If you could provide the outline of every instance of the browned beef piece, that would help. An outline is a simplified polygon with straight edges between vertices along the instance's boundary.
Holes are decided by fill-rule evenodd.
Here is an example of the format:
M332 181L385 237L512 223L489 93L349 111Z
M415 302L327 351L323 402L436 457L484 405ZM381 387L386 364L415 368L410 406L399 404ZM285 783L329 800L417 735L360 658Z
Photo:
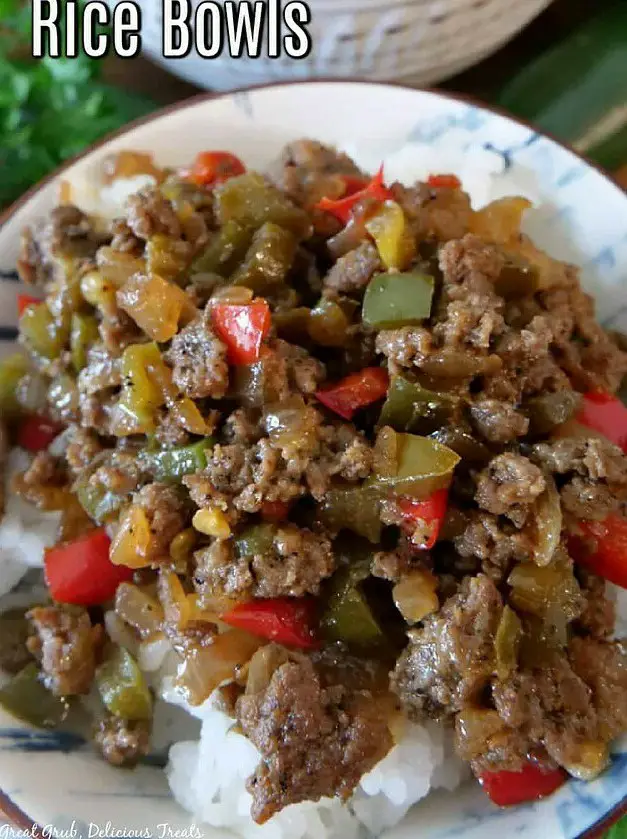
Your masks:
M503 362L503 368L500 373L485 381L484 396L501 401L519 402L524 396L561 391L570 391L571 386L567 376L559 367L552 353L553 334L550 321L546 316L530 315L529 321L524 317L521 326L507 319L512 314L506 309L506 321L509 327L497 340L495 350Z
M583 392L598 389L614 392L627 372L627 356L617 345L615 340L596 320L593 299L581 288L577 269L573 266L565 266L561 283L541 293L539 299L542 306L548 313L553 332L557 359L570 378L575 388Z
M167 357L173 368L173 381L184 394L194 399L206 397L223 398L229 386L229 376L226 345L219 339L210 326L208 312L187 325L174 337Z
M185 504L180 493L173 487L163 483L155 482L144 486L133 498L133 502L144 509L150 524L150 528L153 544L153 555L157 557L169 555L169 547L172 540L186 525L186 511Z
M164 406L157 412L156 419L156 429L154 433L154 438L156 442L162 446L169 447L177 447L184 446L190 443L191 437L189 433L179 424L178 417L174 415Z
M70 257L87 260L93 257L98 247L105 239L95 231L88 216L70 203L55 208L42 223L26 228L22 234L21 251L17 263L18 270L23 281L29 284L43 286L58 272L62 276L64 269L61 257Z
M247 787L253 797L252 818L261 825L286 805L307 800L316 801L325 796L348 798L364 773L370 770L389 750L393 744L383 706L369 691L352 689L346 682L325 683L310 659L303 657L283 664L275 671L267 688L256 694L241 696L236 705L239 722L244 733L261 753L262 759L254 775L249 779Z
M578 519L603 519L627 498L627 459L620 448L604 439L591 437L587 439L570 437L547 443L539 443L533 447L533 458L546 469L569 478L561 487L560 492L563 508Z
M528 432L529 420L510 403L492 399L476 399L470 407L470 416L476 430L487 442L500 443L506 443L523 436Z
M496 515L504 514L520 527L524 523L530 508L546 486L545 478L541 470L527 458L510 452L495 456L478 477L475 499L480 508Z
M276 338L267 344L268 352L264 353L260 359L248 368L238 368L233 375L233 383L234 391L242 404L249 408L260 408L268 404L285 402L291 394L304 394L313 393L325 376L325 367L320 361L312 357L305 349Z
M494 639L502 611L501 597L493 582L485 575L465 579L458 593L446 601L439 612L428 616L420 629L410 630L409 645L398 661L392 677L392 686L408 713L418 719L423 717L442 718L458 711L467 704L477 700L488 683L494 670Z
M332 477L337 476L352 482L365 478L370 473L372 462L372 450L366 439L349 424L323 424L321 415L312 407L299 406L297 410L281 414L281 433L273 434L276 411L268 411L265 416L266 435L253 445L239 442L227 445L218 444L214 446L205 471L197 476L188 476L184 480L197 504L204 506L206 498L231 498L236 509L248 512L257 512L264 501L289 501L309 491L318 501L322 498Z
M376 351L386 356L395 367L406 368L413 366L420 367L433 352L433 339L431 333L427 328L415 326L407 326L397 329L380 331L377 336L376 343Z
M145 240L158 233L167 235L175 239L180 239L182 235L181 224L171 201L167 200L158 187L151 187L129 197L126 204L126 218L128 225L132 232L137 238Z
M287 144L282 151L278 161L272 164L268 172L269 176L279 188L287 192L296 203L311 207L323 197L338 198L344 194L345 184L340 175L362 176L361 172L348 156L314 140L302 139Z
M150 723L144 720L132 721L122 719L112 715L107 715L104 719L100 720L94 733L94 740L97 747L106 761L115 766L131 767L136 765L138 761L150 752Z
M461 557L478 560L484 573L499 583L508 573L513 563L530 558L533 552L533 541L524 531L518 531L514 526L503 523L494 515L477 510L468 512L468 522L462 533L454 538L455 549Z
M78 377L78 384L81 419L81 426L88 428L93 428L100 433L107 434L109 430L109 416L113 402L122 383L121 358L111 353L103 344L97 343L89 348L87 356L87 364L80 373Z
M69 440L65 455L69 468L76 474L86 467L93 463L94 459L102 452L102 445L96 434L92 431L84 429L77 425L69 427Z
M120 495L127 495L139 489L146 477L137 454L133 451L125 451L118 449L104 451L97 457L95 464L92 460L91 466L93 470L90 482L93 486L98 485L107 491Z
M145 335L132 318L122 309L117 309L113 312L107 312L99 324L98 328L104 348L113 356L119 356L128 345L135 343L140 343L145 339Z
M578 572L581 588L581 592L585 600L584 610L577 620L577 626L580 631L597 639L608 638L614 630L615 620L615 604L607 597L605 580L595 575L583 567L579 567Z
M96 650L100 633L98 627L92 627L88 612L80 607L62 606L40 606L32 609L26 614L33 623L36 634L29 639L29 647L33 653L41 657L41 666L46 686L55 694L61 696L68 696L88 693L94 677L96 662Z
M497 711L507 726L521 732L533 744L545 748L551 758L571 771L584 777L590 771L585 755L590 746L605 744L627 728L627 704L619 698L624 697L627 686L627 652L622 644L579 638L573 638L567 655L556 650L541 664L521 670L505 681L496 681L493 687L493 696Z
M386 356L390 373L394 374L403 368L417 367L429 375L448 377L455 379L470 378L475 376L494 374L501 370L502 363L499 357L493 354L470 354L467 349L451 347L438 348L431 331L423 327L407 326L396 329L383 330L378 333L376 339L376 351Z
M306 594L318 594L321 581L330 576L335 567L335 560L330 540L326 536L292 524L287 524L273 529L268 529L268 545L266 550L248 555L239 555L236 547L230 542L215 542L210 546L195 553L196 567L194 578L199 592L209 596L224 595L228 597L244 595L249 597L270 598L287 596L300 597Z
M588 686L592 692L592 700L598 716L598 725L604 741L613 739L627 730L627 700L627 647L624 641L610 642L574 637L569 646L569 652L571 664L574 671Z
M545 754L533 745L521 730L508 727L496 711L482 708L469 707L457 715L455 721L455 743L457 754L464 760L469 762L476 775L486 771L519 771L531 753L536 758ZM544 762L550 761L547 756Z
M78 385L81 393L97 393L106 389L119 387L122 383L122 362L118 353L113 353L102 344L97 343L91 345L87 353L87 364L81 371L78 378Z
M577 747L582 741L594 739L596 734L596 715L591 702L591 693L587 686L573 671L565 656L556 652L551 661L544 666L520 671L504 682L498 681L493 685L493 695L496 708L504 722L511 728L519 731L533 743L543 746L554 760L561 765L572 765L577 762Z
M259 415L257 411L239 408L229 414L224 423L223 430L223 434L226 441L230 443L252 443L257 442L263 433L259 425Z
M393 582L397 582L408 574L417 569L428 567L428 559L426 563L423 551L416 551L407 537L401 536L397 547L391 551L378 551L373 555L371 569L373 575ZM390 524L390 517L381 517L384 522Z
M439 258L443 279L442 295L436 313L436 323L433 329L434 337L442 346L453 349L467 348L477 353L487 353L491 344L504 330L504 301L494 290L494 284L504 266L504 259L499 250L474 236L467 235L463 239L449 242L440 249Z
M305 394L311 394L315 392L325 377L326 373L324 364L312 356L302 347L277 339L271 346L275 347L278 358L284 362L287 375L287 387L289 391Z
M46 451L40 451L35 456L27 469L23 474L22 481L25 486L34 488L54 485L58 486L64 484L66 480L66 475L65 466L61 458L57 458Z
M374 274L383 269L376 247L371 242L363 242L354 250L339 258L330 269L323 281L325 288L333 292L348 293L359 291L365 288Z
M468 230L472 213L469 196L460 190L444 189L433 189L426 184L419 182L412 187L406 187L396 182L391 187L395 200L402 206L416 236L420 240L434 237L441 241L461 238Z
M116 251L129 254L140 257L144 249L144 241L140 239L135 235L125 219L121 218L117 218L112 222L111 227L112 240L111 241L111 248Z

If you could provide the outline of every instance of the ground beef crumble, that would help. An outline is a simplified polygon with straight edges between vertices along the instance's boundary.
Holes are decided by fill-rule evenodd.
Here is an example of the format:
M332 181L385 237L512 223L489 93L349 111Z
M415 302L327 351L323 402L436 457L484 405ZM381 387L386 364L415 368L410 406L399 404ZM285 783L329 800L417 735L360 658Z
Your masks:
M80 607L64 606L42 606L31 609L27 616L32 621L36 634L29 639L29 648L33 654L41 658L41 668L46 686L57 696L69 696L89 693L95 672L97 651L101 632L100 627L92 627L88 612Z
M485 575L465 579L459 593L448 599L437 613L427 616L421 628L410 630L408 647L398 661L392 680L392 686L409 714L419 719L425 717L440 718L461 709L465 705L479 699L494 670L494 639L502 611L501 597L493 582Z
M292 524L276 527L271 535L267 549L251 554L238 555L238 548L231 543L217 541L195 554L196 567L194 577L197 590L203 595L213 596L220 595L236 598L241 596L265 598L284 597L301 597L306 594L318 594L322 580L331 575L335 567L335 560L331 542L327 536Z
M106 761L115 766L133 767L141 758L149 753L150 747L150 723L144 720L130 721L112 715L108 715L98 723L94 736L95 743Z
M242 697L237 702L238 720L243 732L261 752L262 760L247 786L253 797L252 817L261 825L276 812L289 804L305 800L318 801L321 797L338 795L344 799L348 798L362 777L393 746L384 711L367 691L355 691L342 684L325 685L309 658L302 658L295 662L286 662L275 671L267 688L259 693ZM282 780L289 777L289 785Z

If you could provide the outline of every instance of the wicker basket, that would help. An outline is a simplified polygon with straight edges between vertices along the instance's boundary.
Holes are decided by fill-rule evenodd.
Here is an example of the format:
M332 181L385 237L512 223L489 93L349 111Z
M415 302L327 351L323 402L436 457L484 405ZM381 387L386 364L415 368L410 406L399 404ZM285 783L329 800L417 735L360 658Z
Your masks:
M161 3L156 0L140 0L143 14L143 44L149 56L175 74L207 89L226 90L257 83L316 77L355 77L390 80L394 79L417 85L425 85L439 81L477 62L507 41L549 4L550 0L309 0L312 18L309 28L314 47L307 58L296 60L288 58L233 59L225 55L214 59L203 59L193 50L188 57L165 60L161 55Z

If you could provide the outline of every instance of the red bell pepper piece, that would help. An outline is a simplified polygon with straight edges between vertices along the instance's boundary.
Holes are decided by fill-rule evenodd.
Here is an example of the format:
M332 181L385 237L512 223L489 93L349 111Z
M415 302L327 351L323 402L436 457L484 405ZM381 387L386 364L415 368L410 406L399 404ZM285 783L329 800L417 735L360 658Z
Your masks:
M617 514L611 514L603 522L587 520L579 522L580 535L571 536L569 540L569 551L576 562L586 566L597 575L623 588L627 588L627 519Z
M45 417L35 415L31 415L22 422L18 430L17 437L17 444L28 451L35 453L46 449L50 444L59 434L63 430L63 426L56 423Z
M356 411L382 398L386 395L389 383L388 373L382 367L370 367L349 375L338 382L322 390L318 391L315 395L320 402L335 413L347 420L351 420Z
M263 340L269 332L271 324L271 315L268 303L264 300L259 299L247 304L217 303L211 307L211 317L212 323L218 335L227 346L229 363L237 365L245 365L253 363L259 359Z
M439 188L459 189L462 185L460 180L455 174L432 174L427 178L427 183L430 187Z
M188 174L189 179L201 186L209 186L224 182L230 178L245 173L246 169L242 161L230 152L220 151L205 151L198 154Z
M242 629L258 636L290 646L306 649L312 649L318 646L314 631L315 621L315 601L307 598L275 598L277 599L256 600L239 605L221 617L222 621L231 626Z
M364 198L369 198L382 202L393 198L392 191L385 186L383 178L383 164L376 175L361 189L338 200L323 198L315 205L316 209L322 210L330 213L346 225L350 218L354 206Z
M477 776L480 784L491 800L500 807L516 805L526 802L534 801L548 796L564 784L568 774L562 769L545 770L528 760L521 771L515 772L509 771L483 772Z
M110 599L114 596L119 584L132 578L134 570L123 565L114 565L109 558L110 540L103 528L90 531L75 541L57 546L46 551L44 560L45 578L53 599L59 602L85 606L98 605Z
M422 521L430 526L429 536L423 544L416 546L423 550L432 548L438 537L447 511L448 490L444 488L436 491L425 500L416 500L409 498L400 498L397 503L402 515L404 528L410 533L414 533L418 521Z
M627 453L627 407L614 395L600 391L592 391L583 396L581 407L575 418L579 423L601 433Z
M261 514L263 519L270 522L279 522L287 520L289 513L290 506L287 502L279 501L266 501L262 503Z
M18 293L17 298L17 302L18 316L21 317L27 307L31 305L40 305L43 301L39 298L26 294Z
M360 176L350 175L342 175L341 178L344 183L345 187L344 195L341 197L347 197L352 195L357 192L366 188L369 182L369 180Z

